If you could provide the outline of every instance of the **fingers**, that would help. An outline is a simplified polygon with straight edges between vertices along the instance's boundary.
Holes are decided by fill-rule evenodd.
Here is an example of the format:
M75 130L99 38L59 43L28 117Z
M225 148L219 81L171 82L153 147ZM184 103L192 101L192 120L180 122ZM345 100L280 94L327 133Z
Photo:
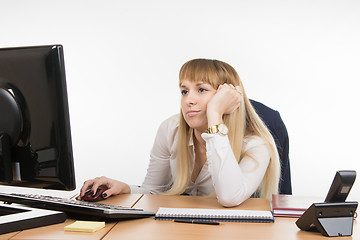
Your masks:
M225 84L227 83L220 85L218 89L219 90L222 88L228 88L236 91L241 94L242 94L241 89L239 85L237 86L235 86L231 84Z
M89 180L85 181L80 191L79 199L80 198L81 200L85 193L89 188L94 194L100 187L105 190L103 193L103 197L106 198L112 195L116 195L122 193L130 193L131 191L129 185L123 182L112 179L102 176L103 177L99 177Z
M238 100L241 101L241 99L242 91L240 86L234 86L231 84L222 84L224 85L220 85L218 89L219 90L225 91L226 88L229 92L226 93L231 94L236 93L238 97Z
M106 181L108 181L108 179L107 178L102 176L103 177L99 177L95 178L95 180L92 185L91 190L92 191L95 193L100 186L105 185Z
M130 193L130 189L129 185L123 182L115 180L112 180L111 185L109 185L107 190L103 193L104 198L106 198L112 195L116 195L122 193L122 194L129 193Z
M220 117L221 119L224 114L230 114L232 113L241 106L242 98L243 100L242 93L242 88L239 86L235 86L231 84L221 84L218 88L216 93L208 103L207 108L207 112L208 122L218 122Z
M223 84L224 87L222 88L227 89L226 94L227 95L228 107L224 112L225 114L229 114L233 112L240 107L241 103L242 95L241 87L239 86L235 86L231 84Z
M101 176L103 177L97 177L97 178L85 181L80 191L80 196L78 197L82 198L87 190L90 189L91 189L91 191L95 193L100 186L106 186L108 181L108 178Z
M93 185L94 179L90 180L85 181L81 189L80 190L80 196L78 197L82 198L87 190Z

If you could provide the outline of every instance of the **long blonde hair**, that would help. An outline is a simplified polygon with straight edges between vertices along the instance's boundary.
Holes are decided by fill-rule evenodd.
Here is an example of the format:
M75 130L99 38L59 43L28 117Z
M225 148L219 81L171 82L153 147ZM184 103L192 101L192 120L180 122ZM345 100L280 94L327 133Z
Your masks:
M224 123L228 126L229 132L228 136L234 154L239 163L246 156L252 157L243 149L243 142L244 138L255 135L261 137L265 143L270 153L270 161L264 177L257 191L257 195L261 197L271 197L271 194L278 192L278 187L280 175L280 166L278 152L273 138L266 126L255 111L246 95L241 81L235 69L228 64L217 60L203 59L196 59L186 62L181 68L179 74L179 86L184 79L194 82L204 82L209 84L216 89L222 84L226 83L236 86L240 86L242 94L242 98L240 107L232 113L223 117ZM190 163L188 146L192 130L189 126L180 111L180 120L178 134L177 165L176 176L171 188L166 194L180 194L184 192L189 183L190 171Z

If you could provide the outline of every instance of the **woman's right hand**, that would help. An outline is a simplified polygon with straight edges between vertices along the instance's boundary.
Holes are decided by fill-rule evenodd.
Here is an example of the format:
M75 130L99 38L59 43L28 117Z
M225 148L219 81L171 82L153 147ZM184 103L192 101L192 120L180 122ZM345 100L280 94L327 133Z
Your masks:
M112 195L130 193L130 189L129 185L123 182L102 176L103 177L99 177L85 181L80 191L80 193L79 198L82 199L84 195L87 190L91 189L92 192L96 193L97 189L100 188L105 190L103 193L103 197L106 198Z

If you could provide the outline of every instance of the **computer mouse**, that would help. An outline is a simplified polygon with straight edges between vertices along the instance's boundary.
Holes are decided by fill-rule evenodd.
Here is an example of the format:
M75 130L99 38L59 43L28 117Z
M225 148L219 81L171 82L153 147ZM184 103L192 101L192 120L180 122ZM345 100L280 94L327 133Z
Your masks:
M102 193L106 190L101 189L97 189L96 193L93 193L91 189L90 189L86 191L84 196L83 196L82 200L86 201L95 202L105 200Z

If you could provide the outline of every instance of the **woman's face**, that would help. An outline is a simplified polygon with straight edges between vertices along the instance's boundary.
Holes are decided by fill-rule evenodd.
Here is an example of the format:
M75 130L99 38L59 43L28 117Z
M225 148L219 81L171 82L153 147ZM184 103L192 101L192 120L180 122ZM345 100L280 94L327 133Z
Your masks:
M182 95L181 100L181 107L183 116L188 125L192 128L196 129L200 131L204 131L208 128L207 111L207 104L216 93L218 91L210 85L206 83L202 82L192 82L188 80L183 80L180 86L180 90Z

